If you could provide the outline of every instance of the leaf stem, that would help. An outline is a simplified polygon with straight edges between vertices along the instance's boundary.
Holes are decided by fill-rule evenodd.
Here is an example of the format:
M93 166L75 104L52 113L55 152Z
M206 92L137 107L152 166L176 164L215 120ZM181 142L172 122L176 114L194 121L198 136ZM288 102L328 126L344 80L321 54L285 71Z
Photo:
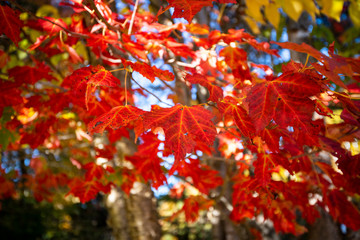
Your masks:
M125 106L127 106L127 75L128 71L126 71L125 74L125 78L124 82L125 88Z
M357 100L360 100L360 96L358 97L347 95L346 95L342 93L338 92L328 89L327 91L337 94L345 98Z
M124 70L127 68L117 68L119 69L115 69L108 71L111 72L112 72ZM127 72L127 71L126 70L126 72Z
M306 62L305 62L304 67L305 69L307 65L309 60L310 55L308 54L307 55Z

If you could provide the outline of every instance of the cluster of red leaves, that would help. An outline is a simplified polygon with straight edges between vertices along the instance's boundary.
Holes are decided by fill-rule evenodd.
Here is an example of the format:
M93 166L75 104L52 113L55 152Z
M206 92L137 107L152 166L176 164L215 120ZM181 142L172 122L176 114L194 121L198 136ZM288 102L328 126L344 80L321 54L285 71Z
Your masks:
M17 150L26 144L33 148L62 149L68 142L59 140L59 132L74 134L78 141L92 141L91 135L106 132L110 143L97 149L96 158L111 160L116 156L115 142L134 133L139 142L135 153L124 158L133 166L112 166L95 163L86 151L74 147L70 161L81 173L71 178L63 174L53 174L49 168L38 168L33 175L24 176L26 185L38 200L51 200L51 190L68 184L71 194L86 202L96 197L99 192L110 193L112 184L119 185L125 192L129 193L135 181L147 180L156 188L167 182L166 174L175 174L186 179L204 195L187 197L180 212L185 212L186 219L191 222L197 218L200 210L205 210L216 203L206 196L212 190L226 183L219 173L201 161L204 154L208 159L224 157L233 164L230 176L233 182L233 210L230 217L235 221L241 221L246 218L253 218L261 214L274 221L275 230L301 235L305 230L296 220L296 211L301 212L304 219L312 224L318 216L318 206L328 209L333 218L353 229L360 229L360 212L348 199L360 193L360 155L353 156L342 144L359 138L360 103L352 99L351 94L360 88L346 85L340 75L345 76L354 83L359 83L360 63L358 59L346 58L336 55L331 45L328 56L305 44L275 43L282 47L309 54L319 61L306 66L292 61L283 66L281 75L275 76L268 66L253 64L249 67L247 54L241 46L246 43L259 51L279 57L277 50L271 49L269 43L261 43L245 31L230 29L226 34L216 30L209 32L207 27L191 24L177 24L166 26L155 22L156 17L147 13L135 14L134 25L130 32L130 15L117 15L101 0L94 1L96 10L81 0L62 3L74 9L70 25L61 19L45 18L21 22L18 13L8 6L0 5L0 31L18 45L22 25L43 33L28 50L40 52L49 58L67 52L71 64L85 62L74 48L80 38L94 55L101 59L104 65L120 67L130 74L136 71L153 83L157 77L165 86L175 78L173 73L150 64L153 59L161 58L166 62L177 58L192 61L191 66L180 69L173 68L183 77L175 80L184 83L190 88L198 84L209 92L207 107L203 104L188 106L177 103L167 109L154 104L150 111L144 111L134 104L133 94L136 89L124 89L120 87L120 81L107 69L102 66L85 66L73 71L69 63L70 74L59 84L55 79L57 75L44 64L34 60L32 66L17 66L6 70L10 80L0 81L0 111L11 105L15 112L12 119L1 123L1 127L19 133L19 137L8 145L8 150ZM169 0L169 7L175 7L173 17L183 17L190 22L196 13L203 7L212 5L212 1ZM15 187L3 170L0 175L1 197L14 196ZM314 115L331 116L330 105L342 109L340 124L326 124L322 118L315 120ZM189 45L177 42L171 33L176 31L192 33L193 44L200 50L195 51ZM338 158L335 169L328 163L314 161L321 151L325 151ZM161 166L162 156L174 156L174 163L169 171ZM86 12L95 19L102 17L101 21L88 25L80 12ZM333 92L331 81L347 91L342 93ZM323 197L313 204L308 200L318 195ZM266 71L264 78L257 74L253 69ZM162 132L165 137L164 141L159 140L156 132ZM70 112L76 116L72 118L61 117ZM7 56L0 52L0 65ZM220 139L217 149L212 148L216 139ZM26 115L30 108L36 115ZM236 1L222 1L218 3L236 3ZM87 125L88 135L82 128ZM76 158L87 159L80 163ZM146 95L140 88L137 92ZM127 60L124 56L131 57L132 61ZM63 39L64 31L69 34Z

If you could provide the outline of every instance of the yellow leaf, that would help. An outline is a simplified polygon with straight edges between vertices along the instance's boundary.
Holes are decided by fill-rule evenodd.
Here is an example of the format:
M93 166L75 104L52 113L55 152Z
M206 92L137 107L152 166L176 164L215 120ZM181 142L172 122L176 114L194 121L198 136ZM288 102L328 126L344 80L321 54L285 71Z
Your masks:
M288 16L292 19L297 22L302 13L305 9L304 10L303 4L301 0L282 0L280 1L283 9Z
M49 16L47 17L59 18L60 16L57 8L51 5L43 5L37 10L36 15L37 16L42 17Z
M254 1L262 5L266 6L270 4L269 1L270 0L252 0L253 3Z
M352 0L349 7L349 14L352 21L355 26L360 27L360 1L354 0Z
M247 7L246 14L255 20L261 23L264 23L262 14L260 9L262 6L263 5L259 2L255 0L256 1L252 0L254 1L247 1Z
M315 14L316 14L320 13L319 12L315 5L314 1L310 0L312 1L306 0L302 0L302 4L305 11L307 11L310 15L312 18L314 22L316 17ZM330 1L332 0L327 0Z
M279 25L280 19L280 14L277 7L274 3L272 3L265 7L265 15L269 22L277 29Z
M318 2L321 8L321 12L327 16L332 18L336 20L336 21L340 21L340 16L343 8L344 2L344 0L318 0Z
M248 25L251 29L254 34L259 34L260 32L260 30L258 26L256 21L253 19L247 16L245 16L245 21L246 21Z

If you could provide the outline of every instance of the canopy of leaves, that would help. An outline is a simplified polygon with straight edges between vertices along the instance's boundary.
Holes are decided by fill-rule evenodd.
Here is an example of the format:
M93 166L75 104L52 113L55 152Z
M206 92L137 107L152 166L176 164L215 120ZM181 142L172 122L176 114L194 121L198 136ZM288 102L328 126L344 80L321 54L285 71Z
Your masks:
M177 177L185 187L171 189L172 198L183 198L183 205L168 220L173 220L183 213L188 222L195 222L202 212L217 207L229 192L232 198L228 215L235 224L262 216L273 221L275 231L300 235L308 230L300 224L299 217L311 225L320 216L319 209L326 209L334 220L353 230L360 230L360 212L356 206L360 192L360 160L358 146L360 119L359 85L360 63L358 58L343 57L337 54L333 44L326 55L307 44L262 42L242 29L229 29L226 33L192 21L203 7L220 6L235 6L238 1L182 0L168 0L168 5L156 15L136 7L125 7L119 14L112 10L105 0L72 0L60 2L70 11L70 17L41 17L13 1L0 4L0 33L10 41L0 52L0 141L2 152L2 163L0 167L0 199L15 198L25 190L38 201L52 201L60 199L85 203L118 187L129 195L136 181L146 182L156 189L166 184L170 175ZM276 27L279 23L279 7L296 21L304 10L313 17L320 12L335 18L339 18L338 7L334 2L297 0L279 1L247 1L247 21L263 22L267 20ZM306 53L310 60L304 64L291 61L282 64L281 72L273 71L270 62L274 60L281 61L281 48ZM157 20L170 8L175 8L171 18L185 18L189 23L165 24ZM349 12L354 25L358 24L359 3L350 0ZM250 61L247 49L252 49L269 61L262 64ZM126 152L118 149L125 145Z

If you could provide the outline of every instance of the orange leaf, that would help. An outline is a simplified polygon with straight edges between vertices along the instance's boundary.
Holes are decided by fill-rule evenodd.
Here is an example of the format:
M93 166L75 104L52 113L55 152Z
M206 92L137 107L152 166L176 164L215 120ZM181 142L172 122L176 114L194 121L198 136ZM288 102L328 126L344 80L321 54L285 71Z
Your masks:
M162 80L167 81L172 81L174 80L174 76L171 72L167 70L163 70L159 69L155 66L150 66L149 64L141 62L137 62L133 63L129 61L123 60L124 67L125 66L131 66L132 69L151 81L152 82L156 81L155 80L155 76Z

